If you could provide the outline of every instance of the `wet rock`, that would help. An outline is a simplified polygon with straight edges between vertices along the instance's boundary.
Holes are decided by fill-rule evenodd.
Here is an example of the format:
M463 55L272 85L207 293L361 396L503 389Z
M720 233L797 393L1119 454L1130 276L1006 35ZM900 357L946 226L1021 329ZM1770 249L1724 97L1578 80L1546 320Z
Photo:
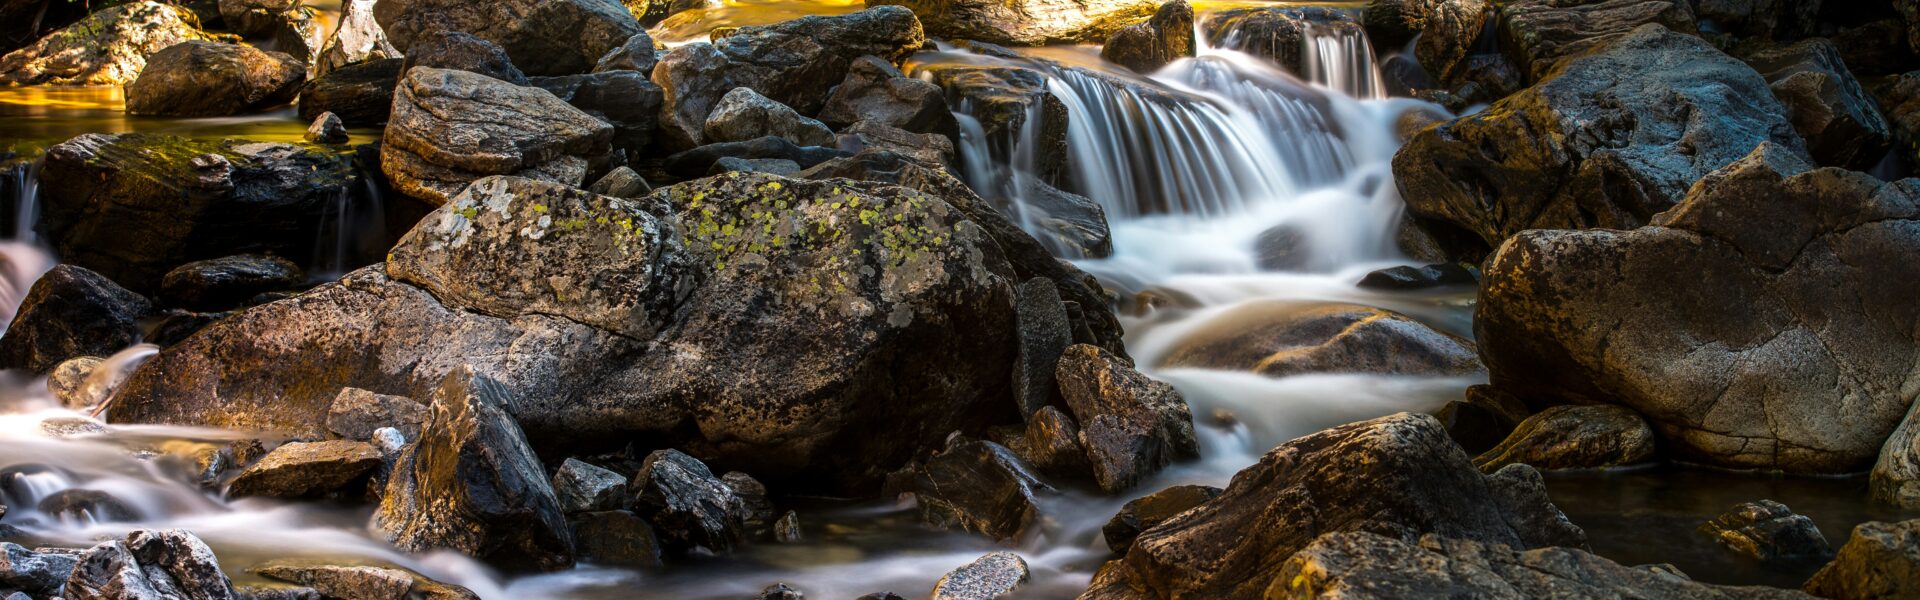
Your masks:
M612 471L572 458L567 458L553 476L553 487L563 512L570 513L616 510L626 505L628 498L626 478Z
M703 126L703 140L710 142L726 142L745 141L767 136L781 137L802 146L831 146L834 142L834 132L819 121L801 116L791 108L760 95L751 88L739 87L727 93L714 105Z
M1577 548L1555 547L1522 551L1502 544L1427 535L1415 541L1364 531L1347 531L1324 535L1277 567L1269 594L1303 598L1436 596L1459 598L1500 597L1544 598L1564 595L1682 600L1701 599L1806 599L1802 593L1774 588L1721 586L1698 583L1667 566L1624 566Z
M517 86L471 72L420 67L407 71L396 93L381 152L382 170L399 191L433 204L444 204L474 180L487 176L508 174L574 186L583 185L588 162L609 152L614 129L606 123L571 106L543 89Z
M749 159L730 157L724 157L715 162L708 175L721 175L729 173L757 173L784 176L793 176L798 174L801 170L798 164L790 160L773 158L761 159Z
M229 498L253 497L292 498L314 497L347 490L383 462L381 453L367 442L344 440L315 442L291 442L278 447L240 473L229 485L227 492Z
M349 139L345 124L338 116L330 112L322 112L319 116L313 119L304 137L305 141L323 144L345 144Z
M71 25L44 37L35 43L0 57L0 85L119 85L134 81L146 66L148 57L166 48L187 41L213 39L210 35L198 29L198 19L186 8L149 1L122 4L102 9Z
M503 48L485 39L457 31L436 30L420 36L412 42L405 54L402 69L403 73L419 67L465 71L489 77L520 86L530 85L527 76L514 65Z
M1021 145L1029 118L1037 118L1035 137L1031 147L1021 146L1034 152L1033 170L1042 180L1056 183L1064 180L1068 157L1066 140L1067 130L1067 107L1048 90L1048 77L1036 70L1018 67L986 65L945 64L915 67L915 76L928 78L946 91L951 105L976 118L983 128L983 135L991 155L1001 162L1011 160L1016 143Z
M1856 526L1847 542L1840 548L1834 560L1819 571L1807 582L1804 589L1815 596L1839 599L1887 599L1908 597L1920 590L1920 519L1893 523L1869 522Z
M346 125L360 126L377 125L387 122L393 103L393 98L404 61L398 58L371 60L334 69L310 81L302 88L298 102L298 110L301 120L317 120L323 114L333 113Z
M630 12L616 0L509 0L478 5L462 0L379 0L373 13L394 46L411 57L414 45L436 33L449 31L470 34L502 47L514 65L529 75L562 75L589 72L598 59L642 30Z
M1470 454L1477 456L1490 450L1508 438L1518 426L1530 416L1528 408L1517 399L1485 384L1469 387L1464 400L1451 401L1434 414L1455 441Z
M826 102L829 88L821 83L843 81L853 60L870 55L891 61L901 61L920 48L926 38L914 13L896 7L880 7L840 16L810 16L771 25L745 27L710 44L694 43L669 52L653 70L653 80L666 91L661 133L671 147L686 149L705 144L704 123L723 96L740 87L747 87L804 115L817 114Z
M932 600L990 600L1006 597L1031 579L1027 563L1019 555L1009 552L995 552L983 556L944 575L935 585L931 594Z
M797 513L793 511L786 511L773 525L773 537L776 542L785 543L795 543L803 540L803 534Z
M1399 48L1418 39L1414 49L1415 58L1426 73L1437 79L1450 81L1458 79L1455 72L1473 49L1495 11L1494 3L1483 0L1372 0L1363 13L1371 44L1376 48Z
M78 266L63 263L44 274L29 288L18 312L0 340L0 367L46 373L67 359L85 356L106 356L139 342L141 338L140 320L151 314L151 306L146 299L117 285L102 275Z
M245 254L188 263L169 271L161 281L159 300L169 306L208 311L233 308L262 293L289 289L306 282L306 276L296 264L283 258L261 254Z
M1586 55L1606 46L1617 46L1619 38L1628 37L1645 25L1656 24L1678 33L1695 34L1695 20L1689 0L1612 0L1568 2L1561 0L1521 0L1503 5L1498 13L1499 46L1524 73L1529 82L1546 80L1561 61Z
M954 147L950 138L936 134L917 134L875 121L860 121L842 130L835 140L840 149L857 152L872 149L897 153L911 158L925 165L937 168L948 168L956 164Z
M981 534L999 541L1017 541L1031 538L1045 525L1039 502L1057 492L1030 472L1009 449L991 442L954 437L945 448L913 472L905 489L893 490L914 493L923 521L938 527Z
M1454 263L1442 263L1419 267L1401 266L1369 272L1356 286L1366 289L1401 291L1440 288L1476 287L1479 279L1478 269Z
M375 430L385 427L393 427L407 439L417 439L421 427L431 416L429 408L410 398L376 393L363 389L347 387L341 390L328 407L325 418L325 426L328 431L347 440L371 440Z
M79 556L79 562L64 586L63 597L76 600L155 600L179 598L185 600L227 600L235 597L230 580L221 572L215 556L205 544L188 532L177 530L136 530L128 534L124 541L111 541L95 546Z
M929 82L906 76L889 61L875 56L863 56L851 62L846 76L830 93L818 116L823 123L840 130L862 121L878 123L910 132L938 134L953 139L958 139L958 125L940 87Z
M798 590L784 583L776 583L762 590L756 598L759 600L804 600L804 595Z
M1600 468L1632 465L1653 460L1655 452L1653 431L1636 412L1617 406L1592 405L1588 406L1561 406L1549 408L1522 421L1502 443L1474 459L1475 465L1490 473L1510 464L1524 464L1544 470Z
M1743 63L1725 55L1695 37L1648 25L1625 36L1596 36L1581 30L1580 37L1614 39L1610 45L1570 61L1552 78L1498 102L1484 111L1419 132L1394 156L1394 171L1401 194L1414 215L1476 234L1488 249L1525 229L1632 228L1680 201L1690 185L1711 171L1734 162L1763 142L1776 145L1782 152L1803 156L1802 144L1764 80ZM1615 5L1623 0L1612 0L1594 6Z
M44 596L57 595L78 562L76 557L60 553L37 553L17 544L0 542L0 586Z
M643 518L627 510L607 510L580 513L572 516L574 537L580 558L583 562L609 566L640 569L658 569L662 567L662 549L653 527Z
M1223 369L1254 372L1273 377L1330 372L1437 375L1465 375L1483 371L1473 346L1467 341L1431 328L1407 316L1377 308L1344 304L1303 305L1291 304L1267 304L1240 309L1216 327L1195 330L1162 360L1161 367Z
M217 4L221 19L227 28L240 35L254 37L271 34L280 23L284 14L294 10L301 5L298 0L218 0Z
M1744 60L1767 79L1774 94L1785 106L1793 126L1805 139L1809 153L1816 164L1862 171L1871 170L1884 156L1890 142L1890 131L1873 98L1867 94L1845 64L1836 46L1830 41L1816 38L1789 45L1767 49L1745 56Z
M1008 442L1009 447L1025 462L1041 473L1051 478L1070 481L1090 479L1092 473L1085 448L1081 445L1079 428L1069 416L1054 406L1043 406L1028 416L1028 421L1019 438Z
M42 170L43 180L68 182L43 187L41 232L65 263L95 271L136 292L149 293L159 288L165 275L176 267L194 261L255 253L292 257L311 257L328 213L346 202L357 205L367 192L351 157L315 147L241 140L191 140L169 136L138 134L85 134L49 148Z
M768 136L748 141L710 144L671 155L666 159L665 168L671 174L687 178L701 177L713 172L719 161L729 158L752 160L775 159L791 161L805 170L826 161L848 155L844 151L820 147L801 147L786 139L773 136Z
M1805 516L1794 513L1785 505L1771 500L1742 503L1699 527L1698 532L1713 539L1731 551L1756 559L1769 568L1789 569L1824 563L1834 557L1834 551L1812 520Z
M728 486L741 501L742 509L742 518L751 532L764 537L775 520L774 508L765 485L744 472L734 471L721 476L721 480Z
M1848 473L1866 469L1906 413L1909 402L1893 391L1911 382L1911 365L1891 356L1912 354L1920 341L1904 324L1915 317L1916 306L1903 294L1878 283L1920 276L1909 257L1920 250L1920 192L1910 183L1889 184L1859 173L1828 169L1807 172L1797 155L1764 145L1746 159L1704 178L1680 204L1657 218L1654 226L1628 231L1540 231L1517 235L1488 260L1474 323L1493 384L1524 398L1623 405L1645 416L1659 435L1664 455L1723 467L1779 469L1799 473ZM1677 292L1671 273L1688 273L1691 284Z
M293 57L308 68L310 74L324 43L320 12L313 7L301 6L293 10L283 13L275 20L271 32L267 35L275 51L285 53Z
M1051 249L1063 257L1100 258L1111 256L1113 252L1113 242L1104 207L1087 197L1060 190L1044 183L1035 182L1022 209L1028 212L1025 217L1038 231L1034 234Z
M629 38L623 43L598 59L593 69L594 73L613 71L634 71L649 76L658 61L654 40L644 30Z
M344 0L341 4L337 24L327 39L314 65L315 76L323 76L335 70L351 65L385 59L402 58L402 54L387 39L384 31L374 17L374 11L377 0Z
M1241 51L1267 60L1276 66L1304 77L1312 67L1303 49L1314 43L1311 38L1315 35L1332 35L1340 33L1357 37L1364 34L1362 26L1352 11L1310 6L1306 7L1269 7L1230 9L1210 13L1199 27L1213 46Z
M283 53L263 51L244 45L202 41L186 41L152 54L139 77L125 86L126 110L129 114L168 116L224 116L256 112L291 102L305 81L306 67L299 59Z
M1196 50L1194 15L1193 7L1184 0L1173 0L1160 6L1150 19L1124 27L1107 39L1101 50L1101 58L1140 73L1150 73L1180 58L1193 56Z
M615 169L587 188L590 193L617 198L636 199L645 197L652 191L652 187L641 175L630 168L622 166Z
M1405 541L1426 533L1523 549L1554 545L1584 546L1584 534L1564 518L1548 499L1539 474L1526 466L1511 466L1491 476L1480 473L1431 416L1404 413L1321 431L1280 445L1236 476L1220 497L1143 532L1123 560L1101 572L1089 597L1102 598L1096 591L1126 586L1170 596L1213 597L1256 597L1272 586L1290 585L1274 568L1324 534L1338 532L1387 532Z
M1060 391L1077 422L1081 424L1080 438L1100 490L1110 494L1125 491L1173 462L1199 456L1189 408L1173 386L1150 379L1106 351L1095 346L1082 344L1069 347L1060 357L1056 373Z
M50 393L66 407L70 409L83 409L98 403L105 394L97 394L87 386L87 379L104 360L100 358L91 356L79 356L59 362L48 375L47 385Z
M1311 253L1312 243L1309 233L1298 225L1283 223L1261 232L1254 241L1255 263L1258 268L1265 271L1305 271L1313 269L1315 260Z
M1180 485L1170 487L1146 496L1129 501L1102 528L1102 536L1107 545L1114 553L1124 555L1143 531L1150 529L1182 513L1215 499L1224 491L1219 488L1199 485Z
M557 570L573 565L573 539L552 488L515 419L506 410L514 402L502 384L465 366L449 373L432 397L433 416L422 428L420 438L408 446L395 465L374 522L395 546L411 552L445 548L487 561L499 568L519 570Z
M896 5L908 8L924 22L928 35L940 38L974 40L994 44L1033 46L1066 43L1100 43L1128 24L1151 16L1159 5L1155 0L1089 0L1067 4L1059 4L1038 0L868 0L868 6Z
M1017 291L1015 308L1019 338L1019 351L1013 374L1014 396L1024 417L1056 402L1060 395L1056 380L1056 372L1060 357L1073 342L1070 322L1056 286L1049 279L1035 277L1022 283Z
M746 538L746 509L742 501L725 482L714 476L704 463L676 450L661 450L650 454L631 484L637 511L655 525L665 545L678 551L689 551L700 548L719 553L729 552Z
M311 587L326 597L346 600L477 600L478 596L465 588L436 581L406 569L384 564L345 564L313 559L277 559L251 567L248 571L264 577Z
M663 91L642 73L635 71L604 71L590 74L531 78L532 85L546 90L578 109L614 127L612 142L615 151L623 151L630 157L652 154L655 149L651 147L658 125Z

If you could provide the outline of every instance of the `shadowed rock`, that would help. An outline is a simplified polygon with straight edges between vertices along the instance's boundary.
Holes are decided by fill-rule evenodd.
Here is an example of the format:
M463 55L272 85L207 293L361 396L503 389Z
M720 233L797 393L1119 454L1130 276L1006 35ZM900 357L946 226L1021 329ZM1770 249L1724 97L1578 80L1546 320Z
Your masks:
M373 13L395 48L410 55L415 42L435 33L449 31L469 34L501 46L519 69L531 75L560 75L589 72L598 59L642 30L632 14L617 0L503 0L478 4L463 0L378 0Z
M387 122L391 112L394 94L405 62L397 57L369 61L340 67L309 81L301 90L298 102L298 109L301 120L313 120L325 113L335 114L347 125L360 126L375 125Z
M151 313L152 307L144 297L124 289L99 274L77 266L64 264L56 266L34 282L27 292L18 312L0 340L0 367L27 370L37 374L47 372L68 359L86 356L106 356L139 342L141 338L141 321Z
M1172 385L1150 379L1097 346L1082 344L1069 347L1059 359L1056 375L1060 391L1077 422L1081 424L1080 439L1100 490L1109 494L1121 492L1148 478L1170 463L1199 456L1189 408Z
M1509 436L1497 446L1474 459L1475 464L1484 471L1492 472L1510 464L1525 464L1543 470L1599 468L1633 465L1653 460L1655 454L1654 433L1643 418L1629 409L1616 406L1561 406L1549 408L1520 422Z
M1821 564L1833 558L1835 553L1813 521L1806 516L1793 513L1786 505L1770 500L1742 503L1699 527L1698 532L1713 539L1727 549L1759 561L1768 568L1787 569Z

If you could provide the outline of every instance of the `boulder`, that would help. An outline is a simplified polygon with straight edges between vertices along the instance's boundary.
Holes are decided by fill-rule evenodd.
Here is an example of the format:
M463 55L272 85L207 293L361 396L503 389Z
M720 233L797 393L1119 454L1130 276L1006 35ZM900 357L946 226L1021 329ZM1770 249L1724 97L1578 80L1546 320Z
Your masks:
M1870 171L1886 153L1891 137L1888 125L1872 97L1868 95L1846 66L1837 47L1827 39L1813 38L1789 45L1765 49L1745 56L1744 60L1766 78L1775 96L1786 106L1790 122L1806 141L1808 150L1817 165Z
M218 0L217 5L221 19L228 29L243 36L258 37L271 34L280 23L283 15L296 9L301 3L297 0Z
M1618 46L1617 39L1631 36L1644 25L1655 24L1678 33L1695 34L1695 18L1689 0L1518 0L1501 5L1499 10L1497 28L1499 46L1520 69L1530 83L1550 79L1562 61L1586 55L1606 46ZM1615 78L1601 77L1599 81L1610 81ZM1621 78L1635 77L1622 74Z
M1542 598L1563 597L1630 598L1653 600L1725 600L1748 599L1811 600L1800 592L1770 588L1723 586L1698 583L1667 565L1625 566L1576 548L1555 547L1523 550L1494 543L1429 535L1413 541L1362 530L1324 535L1280 565L1267 594L1271 597L1330 599L1352 597Z
M1031 577L1026 561L1018 555L1011 552L992 552L945 574L936 582L930 596L931 600L992 600L1007 597L1023 584L1029 581Z
M1920 519L1897 522L1870 522L1855 526L1847 542L1840 548L1834 560L1817 572L1806 584L1804 590L1816 596L1835 599L1890 599L1910 597L1920 590Z
M121 85L135 80L145 67L149 56L181 42L214 39L211 35L199 30L199 19L187 8L151 1L138 1L104 8L71 25L42 38L36 43L0 56L0 85Z
M628 500L627 479L612 471L572 458L567 458L553 476L553 488L563 511L569 514L584 512L615 510L626 506Z
M1018 355L1013 374L1014 396L1023 416L1029 416L1051 404L1061 404L1056 399L1060 398L1059 388L1056 384L1056 373L1061 356L1073 342L1071 323L1056 285L1048 279L1036 277L1028 280L1018 288L1015 306L1019 339ZM1065 425L1073 427L1069 420Z
M1696 529L1700 534L1711 538L1729 550L1757 560L1769 569L1790 569L1822 564L1833 558L1835 553L1816 525L1808 517L1794 513L1786 505L1770 500L1762 500L1738 505Z
M601 57L642 30L632 14L618 0L509 0L476 4L462 0L379 0L374 7L374 15L395 48L411 56L414 43L438 32L450 31L470 34L500 46L521 70L531 75L562 75L588 72Z
M935 168L950 168L956 164L954 145L950 138L942 135L929 133L914 133L876 121L860 121L842 130L835 140L839 149L856 152L872 150L891 152L909 157L922 164Z
M77 565L77 557L68 554L52 552L35 552L15 543L0 543L0 586L43 596L56 596Z
M723 481L712 473L703 462L676 450L662 450L651 453L632 480L633 504L640 515L653 523L666 546L684 552L700 548L717 553L726 553L745 540L747 509L741 498Z
M1326 7L1307 6L1303 7L1274 7L1240 8L1210 12L1200 24L1200 30L1214 47L1240 51L1265 60L1303 78L1318 66L1310 63L1312 57L1304 50L1313 44L1316 36L1344 35L1364 38L1364 29L1352 11Z
M248 568L249 572L268 578L310 587L324 597L345 600L478 600L479 596L465 588L436 581L404 568L385 564L356 564L314 559L276 559Z
M843 81L853 60L870 55L898 63L919 49L926 39L915 13L895 7L880 7L840 16L808 16L771 25L743 27L711 44L693 43L669 52L654 69L651 78L665 90L662 133L669 146L685 150L706 143L703 129L708 116L723 96L743 86L808 116L819 112L827 100L829 88L821 83Z
M867 6L896 5L909 9L924 22L929 35L940 38L974 40L995 44L1034 46L1067 43L1099 43L1129 24L1152 15L1159 4L1154 0L1085 0L1068 3L1051 2L1046 0L867 0Z
M245 254L186 263L173 269L162 278L158 299L166 305L204 311L234 308L262 293L290 289L306 282L306 276L296 264L283 258L261 254Z
M551 486L515 419L506 409L516 401L500 383L465 366L449 373L432 397L433 416L422 428L419 439L406 446L394 467L374 521L394 546L412 553L444 548L487 561L499 568L517 570L560 570L574 565L573 538Z
M613 127L612 146L617 151L623 151L630 158L654 154L658 149L651 147L658 127L664 92L639 71L602 71L589 74L531 78L531 84L547 91L563 101Z
M382 170L400 192L436 205L445 203L474 180L490 175L513 175L574 186L583 185L589 161L609 153L614 128L541 89L517 86L486 76L464 71L421 67L407 71L396 92L381 151Z
M596 61L593 72L624 71L634 71L649 76L658 61L654 39L645 32L637 33Z
M121 287L97 273L78 266L63 263L44 274L29 288L18 312L0 339L0 368L24 369L37 374L46 373L65 360L84 356L107 356L141 341L141 321L151 313L151 306L145 298Z
M398 58L376 59L336 68L309 81L302 89L297 103L300 119L313 120L326 113L335 114L345 124L355 126L379 125L387 121L392 109L394 96L404 60Z
M936 527L980 534L998 541L1015 542L1033 539L1046 525L1040 502L1058 493L1037 477L1008 449L998 444L956 436L948 441L947 447L909 475L902 489L890 490L913 494L923 521Z
M325 426L327 431L348 440L373 440L375 430L391 426L409 440L418 438L421 426L431 417L429 408L408 397L379 394L363 389L346 387L332 400L325 413Z
M1431 416L1403 413L1325 430L1281 445L1235 476L1221 496L1142 532L1122 561L1102 570L1086 598L1169 597L1261 597L1262 591L1290 584L1294 577L1280 575L1285 563L1321 535L1338 532L1372 532L1410 541L1427 534L1523 549L1554 545L1584 546L1584 534L1551 505L1537 471L1516 464L1490 476L1480 473Z
M402 58L402 53L390 43L374 15L375 6L378 0L345 0L341 3L337 24L325 43L313 66L316 77L323 76L335 70L351 65L385 59Z
M1798 155L1770 145L1701 181L1679 205L1658 217L1653 226L1627 231L1534 231L1516 235L1488 260L1473 324L1493 384L1521 397L1628 406L1646 418L1660 436L1663 453L1679 459L1724 467L1778 469L1799 473L1849 473L1867 469L1907 411L1916 377L1909 357L1920 349L1920 335L1904 324L1920 317L1906 295L1879 283L1920 277L1920 266L1905 258L1920 250L1920 190L1912 181L1888 184L1863 174L1831 169L1808 172ZM1688 285L1675 287L1673 273L1688 273Z
M1644 419L1630 409L1605 405L1561 406L1549 408L1522 421L1502 443L1473 459L1475 464L1484 471L1492 472L1511 464L1524 464L1543 470L1582 469L1626 466L1648 462L1655 457L1655 435Z
M1365 28L1375 48L1400 48L1416 40L1414 54L1419 64L1428 75L1443 82L1460 80L1456 70L1474 49L1488 22L1495 14L1495 3L1484 0L1372 0L1363 13Z
M350 139L344 122L340 117L330 112L323 112L312 120L303 138L309 142L320 144L344 144Z
M1177 485L1128 502L1102 527L1102 539L1115 554L1125 555L1142 532L1216 498L1224 491L1219 488L1200 485Z
M1192 6L1185 0L1172 0L1160 6L1150 19L1127 26L1114 33L1101 48L1101 59L1115 63L1142 74L1151 73L1178 59L1193 56L1196 51L1194 12Z
M224 116L256 112L289 103L299 91L305 80L306 66L298 59L285 53L264 51L242 45L196 40L176 44L151 55L139 77L125 86L126 110L129 114L164 116Z
M232 600L236 598L230 580L221 570L213 552L200 540L184 530L134 530L123 539L101 543L79 555L77 566L65 583L62 597L74 600Z
M958 125L939 85L906 76L890 62L876 56L863 56L852 62L844 79L832 89L818 116L819 120L840 130L862 121L882 124L910 132L938 134L949 138L949 144L958 137Z
M1479 237L1488 250L1519 231L1530 229L1632 228L1674 205L1701 176L1739 159L1764 141L1790 154L1804 155L1801 141L1765 82L1751 68L1694 37L1650 25L1623 36L1598 36L1614 42L1568 62L1551 78L1493 104L1489 109L1418 132L1396 155L1392 164L1399 190L1414 215ZM1642 0L1638 4L1663 4L1663 0Z
M727 93L713 107L703 125L703 140L716 143L746 141L766 136L781 137L802 146L832 146L835 140L833 131L819 121L801 116L791 108L763 96L748 87L738 87Z
M345 492L383 462L381 452L366 442L345 440L314 442L292 442L279 446L235 477L229 484L227 494L229 498L264 497L292 499L315 497L337 492Z
M1061 394L1081 428L1080 438L1100 491L1111 494L1129 489L1172 462L1199 457L1189 408L1172 385L1150 379L1107 351L1093 345L1079 344L1068 348L1059 359L1055 373Z
M485 39L456 30L434 30L414 38L406 52L403 60L402 73L408 72L417 67L426 67L464 71L486 76L519 86L529 85L527 77L512 61L503 48Z
M1483 370L1471 342L1431 328L1407 316L1377 308L1345 304L1257 303L1237 310L1214 326L1194 330L1162 359L1160 368L1199 368L1249 371L1273 377L1330 372L1450 376L1476 374Z
M337 214L343 201L353 206L370 201L353 159L324 148L242 140L192 140L168 136L131 133L118 135L86 134L48 148L42 170L42 180L66 182L42 187L41 233L65 263L91 269L136 292L150 293L160 287L166 273L188 262L254 253L293 257L312 257L329 213Z
M652 191L652 186L638 173L627 166L616 168L587 188L590 193L617 198L633 199L644 198Z
M627 510L605 510L572 515L577 550L581 560L588 563L635 569L658 569L663 566L661 545L653 527L643 518Z

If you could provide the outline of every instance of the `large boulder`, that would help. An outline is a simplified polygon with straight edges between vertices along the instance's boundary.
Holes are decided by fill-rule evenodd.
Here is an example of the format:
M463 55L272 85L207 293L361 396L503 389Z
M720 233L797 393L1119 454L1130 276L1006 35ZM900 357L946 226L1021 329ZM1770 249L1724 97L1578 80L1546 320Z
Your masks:
M1807 172L1798 154L1769 145L1701 181L1680 205L1658 217L1653 226L1627 231L1536 231L1517 234L1488 259L1474 325L1493 383L1520 397L1621 404L1649 419L1668 454L1685 460L1727 467L1780 469L1806 473L1848 473L1867 468L1907 411L1920 377L1912 368L1920 337L1909 325L1920 315L1909 294L1883 283L1920 278L1920 264L1909 260L1920 248L1920 182L1884 183L1867 175L1834 169ZM1689 283L1675 286L1675 273L1685 273Z
M1654 214L1673 206L1699 177L1739 159L1762 142L1772 142L1785 152L1803 156L1802 142L1764 80L1745 64L1718 51L1700 39L1649 24L1588 55L1569 61L1554 77L1493 104L1489 109L1418 132L1396 155L1392 164L1399 189L1413 215L1457 228L1467 237L1478 236L1488 250L1523 229L1629 228L1645 224Z
M1500 6L1497 25L1500 47L1531 83L1549 78L1562 61L1590 53L1649 24L1657 24L1676 32L1695 34L1695 21L1690 0L1517 0Z
M244 45L202 41L188 41L167 48L150 56L146 67L135 81L125 86L126 110L129 114L169 116L225 116L259 111L291 102L305 81L306 67L300 60L283 53L263 51Z
M1785 105L1794 128L1805 138L1809 152L1817 164L1863 171L1871 170L1885 154L1890 142L1889 126L1876 105L1846 66L1837 47L1826 39L1814 38L1749 54L1743 58L1768 80L1773 93Z
M584 185L590 161L609 153L614 128L541 89L519 86L468 71L418 67L406 72L395 94L381 149L382 170L401 193L435 204L443 204L474 180L491 175L512 175L576 186Z
M844 79L853 60L870 55L895 63L903 60L921 47L926 37L914 13L895 7L881 7L839 16L810 16L771 25L742 27L710 44L698 43L683 46L666 55L655 67L651 78L666 91L661 134L671 146L683 149L705 144L703 127L708 115L724 95L739 87L747 87L806 116L818 113L827 101L830 83Z
M1125 26L1152 15L1160 4L1155 0L1078 0L1071 2L1048 0L867 0L867 6L896 5L908 8L925 22L929 34L940 38L976 40L995 44L1036 45L1063 43L1096 43L1106 39Z
M333 113L346 124L360 126L378 125L387 122L393 106L393 100L402 71L403 58L393 57L368 61L335 68L307 82L300 92L297 107L301 120L313 120L325 113Z
M189 140L170 136L139 134L86 134L48 148L42 170L42 180L61 184L43 186L41 233L66 263L94 270L135 291L148 293L159 287L168 271L189 262L257 252L301 259L311 258L328 214L337 214L343 200L356 205L367 201L365 187L351 157L309 146L241 140Z
M1131 488L1172 462L1199 457L1189 406L1171 385L1147 377L1102 348L1084 343L1069 347L1060 357L1055 371L1060 392L1080 427L1080 439L1100 490L1110 494Z
M34 44L0 56L0 85L118 85L130 82L140 75L150 55L184 41L214 39L198 28L199 20L188 8L149 1L122 4L103 9L74 24L46 36Z
M337 69L351 65L376 60L402 57L400 51L391 44L374 16L374 10L378 0L346 0L341 3L337 24L327 39L313 65L315 76L322 76Z
M141 321L151 314L152 308L147 299L123 288L98 273L70 264L56 266L36 280L27 292L18 312L0 340L0 368L24 369L37 374L49 372L62 362L75 357L107 356L140 342L142 333Z
M1150 19L1126 27L1116 32L1102 45L1101 58L1140 73L1150 73L1180 58L1193 56L1196 50L1194 10L1186 0L1173 0L1161 6Z
M531 75L562 75L588 72L602 56L642 30L632 14L618 0L505 0L478 4L462 0L378 0L373 13L393 46L405 54L416 41L436 32L452 31L470 34L501 46L520 69Z
M1584 535L1548 501L1539 473L1523 466L1512 466L1493 475L1482 475L1431 416L1404 413L1330 429L1281 445L1235 476L1222 495L1143 532L1123 559L1102 570L1085 598L1190 597L1240 598L1261 596L1262 592L1291 582L1280 573L1290 558L1325 533L1367 531L1410 542L1426 534L1526 549L1557 545L1584 546Z
M466 366L450 372L432 398L433 417L422 427L420 439L407 445L394 465L375 522L397 548L415 552L446 548L490 562L501 568L519 570L558 570L574 564L572 533L542 467L508 408L517 401L502 384Z
M1451 81L1462 78L1456 72L1476 45L1488 22L1495 14L1495 3L1485 0L1371 0L1364 13L1364 22L1371 41L1376 48L1399 48L1417 39L1414 52L1417 61L1427 74L1438 80Z
M1492 472L1511 464L1525 464L1542 470L1583 469L1628 466L1650 461L1655 455L1655 434L1644 420L1630 409L1606 405L1551 407L1520 422L1505 440L1474 459L1475 464L1484 471Z
M1397 375L1466 375L1484 372L1471 342L1436 330L1405 315L1377 308L1346 304L1322 304L1264 303L1237 309L1217 326L1199 328L1191 332L1162 358L1160 368L1197 368L1248 371L1276 377L1313 373L1346 372Z
M1819 597L1850 600L1887 600L1910 597L1920 592L1920 519L1897 522L1870 522L1855 526L1847 542L1840 548L1834 560L1819 571L1806 583L1805 590Z

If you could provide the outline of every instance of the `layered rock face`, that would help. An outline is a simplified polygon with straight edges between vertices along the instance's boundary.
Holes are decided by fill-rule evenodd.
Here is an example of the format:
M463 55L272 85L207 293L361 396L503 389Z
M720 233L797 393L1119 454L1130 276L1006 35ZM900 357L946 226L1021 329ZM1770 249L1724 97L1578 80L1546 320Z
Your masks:
M0 84L21 85L117 85L133 81L146 66L148 57L161 50L185 41L213 39L210 35L198 29L199 21L192 12L183 7L147 1L124 4L99 11L30 45L0 57Z
M1523 397L1624 404L1650 420L1669 455L1714 465L1811 473L1853 473L1866 468L1907 411L1920 375L1914 366L1920 340L1911 326L1917 309L1901 286L1884 284L1920 277L1912 258L1920 249L1920 190L1912 180L1889 184L1859 173L1828 169L1807 172L1797 152L1769 146L1701 181L1680 205L1656 218L1653 226L1627 231L1532 231L1514 236L1489 260L1474 323L1494 384ZM1687 284L1675 284L1675 273L1686 273Z
M511 0L478 4L461 0L378 0L372 12L394 48L405 54L416 40L434 33L450 31L474 35L503 47L516 66L532 75L560 75L589 72L602 56L642 30L627 8L615 0Z
M613 127L569 105L545 90L515 85L472 72L419 66L406 72L394 96L381 154L382 169L399 191L431 203L442 204L474 180L490 175L511 175L575 186L584 185L590 160L610 152Z
M1161 4L1154 0L867 0L867 6L896 5L910 9L925 22L930 34L941 38L976 40L995 44L1036 45L1055 43L1094 43L1104 40L1129 24L1152 15Z

